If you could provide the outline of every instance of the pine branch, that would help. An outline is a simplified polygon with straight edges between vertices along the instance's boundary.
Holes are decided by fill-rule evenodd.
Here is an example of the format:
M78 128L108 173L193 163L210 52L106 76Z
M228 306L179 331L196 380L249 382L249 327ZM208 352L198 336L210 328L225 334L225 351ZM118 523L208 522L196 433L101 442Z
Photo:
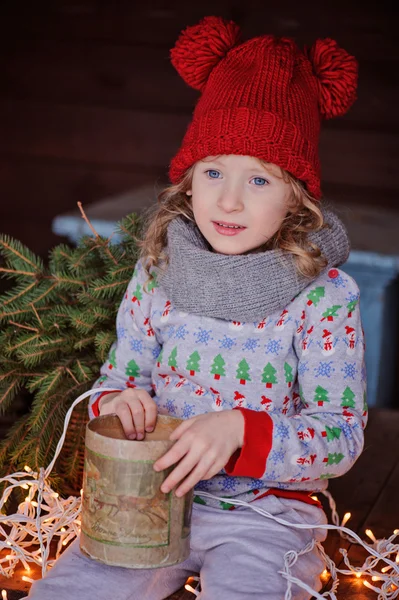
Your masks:
M63 428L65 415L75 397L92 386L115 338L115 319L120 301L133 272L139 253L138 237L141 231L141 220L131 214L120 223L123 240L121 244L112 244L110 239L103 238L92 228L93 237L85 236L74 249L62 243L51 250L48 267L21 243L6 236L0 236L0 257L4 262L0 269L0 276L13 280L14 286L0 297L0 411L4 412L12 408L14 397L22 389L34 395L29 412L16 422L0 445L0 467L3 472L28 465L36 469L47 465L52 458ZM87 405L77 406L73 413L64 448L51 479L62 490L79 489L83 465L84 435L87 418ZM83 217L90 226L88 219L81 208Z
M10 265L21 262L21 263L32 267L36 271L43 271L44 267L42 261L36 256L25 246L18 241L14 240L9 236L4 235L0 235L0 249L2 250L2 254Z
M4 414L9 407L12 401L15 397L21 386L21 381L14 378L11 382L5 385L0 385L0 414Z

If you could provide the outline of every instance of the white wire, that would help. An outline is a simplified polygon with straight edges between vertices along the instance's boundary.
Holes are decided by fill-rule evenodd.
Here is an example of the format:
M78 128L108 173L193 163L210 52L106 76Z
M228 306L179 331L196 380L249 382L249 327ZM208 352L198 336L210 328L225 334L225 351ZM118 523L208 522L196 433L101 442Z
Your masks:
M49 560L50 544L54 537L59 536L56 557L58 557L64 545L78 535L80 526L81 498L73 496L63 499L58 497L49 486L47 481L64 443L71 415L76 405L88 397L97 393L120 391L119 389L100 387L83 392L73 403L66 414L63 432L57 446L53 459L46 469L41 468L39 474L26 467L27 472L20 472L4 477L0 481L10 484L4 489L0 504L0 550L7 550L9 555L0 558L0 574L10 577L20 561L29 572L28 561L42 566L42 576L56 559ZM341 525L334 500L328 490L322 493L328 498L333 524L295 524L275 516L255 504L229 498L229 504L248 507L263 516L284 525L298 529L313 529L336 530L344 538L365 548L369 555L361 567L355 567L350 564L346 549L339 548L348 569L338 569L335 564L325 552L321 543L314 540L299 551L289 550L284 557L284 569L278 572L288 581L284 600L292 600L292 584L297 585L318 600L338 600L335 593L339 585L338 574L349 575L360 573L371 576L378 576L382 581L381 588L366 582L369 588L378 593L378 600L393 600L399 596L399 547L399 543L393 543L399 533L398 529L387 539L376 540L373 544L365 543L353 530ZM304 582L292 575L291 570L301 555L313 551L315 546L323 557L332 579L331 589L321 594L311 588ZM12 491L16 487L28 488L29 492L26 500L20 504L16 514L7 516L2 511L3 507ZM207 492L196 492L198 496L207 497L224 502L227 498L215 496ZM193 577L198 582L195 589L187 583L186 589L199 596L200 578ZM388 570L384 573L375 569L380 561L385 562ZM32 549L36 544L40 547L36 550ZM8 562L8 566L3 566L3 562ZM37 493L37 501L33 500Z

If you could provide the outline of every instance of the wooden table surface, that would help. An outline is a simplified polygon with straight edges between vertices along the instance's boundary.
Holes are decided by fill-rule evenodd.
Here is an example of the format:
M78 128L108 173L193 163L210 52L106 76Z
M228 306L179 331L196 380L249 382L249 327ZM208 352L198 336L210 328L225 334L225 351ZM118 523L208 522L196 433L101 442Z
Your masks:
M331 480L329 489L335 498L340 519L347 512L351 512L352 516L348 523L348 527L357 532L362 539L368 540L364 530L370 528L377 538L389 537L395 529L399 527L399 411L371 409L369 422L365 432L365 445L363 453L349 473L339 479ZM339 568L344 566L339 547L348 549L350 560L356 565L361 565L366 555L362 548L355 544L351 545L335 532L330 532L324 546ZM376 600L376 593L368 589L355 577L341 576L337 597L341 600ZM8 600L17 600L25 595L30 586L21 579L26 572L20 568L11 580L0 577L0 589L6 589L8 593ZM169 600L194 600L193 594L183 589L169 597ZM321 495L321 499L330 518L330 514L325 498ZM36 570L30 575L36 579L41 574Z

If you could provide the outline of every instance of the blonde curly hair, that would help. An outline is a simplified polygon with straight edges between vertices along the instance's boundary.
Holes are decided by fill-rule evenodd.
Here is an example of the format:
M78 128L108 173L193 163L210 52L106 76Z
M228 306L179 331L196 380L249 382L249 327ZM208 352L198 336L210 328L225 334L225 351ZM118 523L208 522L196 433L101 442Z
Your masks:
M310 232L317 231L326 226L318 202L311 196L302 183L288 172L280 168L260 160L263 166L273 169L275 175L276 168L285 182L291 185L292 191L292 196L290 200L290 209L279 229L264 245L252 250L248 253L262 252L272 249L280 249L293 255L297 270L306 277L313 278L317 277L327 264L327 260L316 245L311 243L307 237ZM195 222L191 201L191 197L186 194L191 188L194 168L195 164L186 171L184 176L178 184L167 186L158 196L158 203L147 212L144 238L138 242L141 249L140 256L150 281L152 267L167 266L168 257L165 251L167 240L167 231L169 223L177 217L185 217L188 221Z

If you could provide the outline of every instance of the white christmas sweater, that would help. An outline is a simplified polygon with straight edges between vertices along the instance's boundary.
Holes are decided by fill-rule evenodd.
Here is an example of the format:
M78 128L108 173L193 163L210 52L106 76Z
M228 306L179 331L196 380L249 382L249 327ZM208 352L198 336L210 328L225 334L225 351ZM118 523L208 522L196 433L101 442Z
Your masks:
M221 508L231 508L228 497L249 501L271 493L300 499L314 503L309 494L326 489L329 478L338 477L349 470L362 452L367 414L365 391L364 343L359 310L359 290L353 279L340 270L332 269L323 274L301 293L282 311L267 315L259 322L240 323L179 312L154 280L148 284L148 292L142 287L148 278L139 261L120 307L117 318L117 338L96 384L123 390L127 387L140 387L152 394L160 413L186 419L205 412L238 409L243 413L245 424L243 447L234 454L221 472L209 480L199 482L195 489L227 498ZM98 416L98 395L91 398L90 417Z

